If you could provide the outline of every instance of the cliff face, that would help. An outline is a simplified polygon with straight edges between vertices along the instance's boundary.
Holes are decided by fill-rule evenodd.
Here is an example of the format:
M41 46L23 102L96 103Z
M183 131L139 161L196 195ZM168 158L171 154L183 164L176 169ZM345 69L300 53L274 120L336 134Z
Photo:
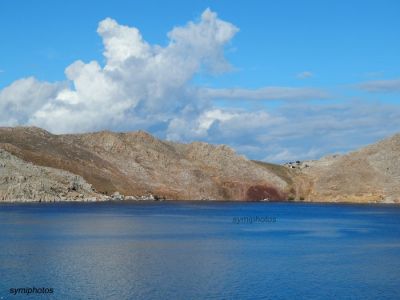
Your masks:
M249 160L242 156L236 155L234 151L225 145L215 146L204 143L181 144L161 141L142 131L126 133L101 132L70 135L54 135L41 129L32 127L18 127L14 128L0 128L0 166L6 165L0 168L0 200L17 200L21 199L40 200L79 199L85 198L98 199L108 199L104 196L119 192L124 195L140 196L150 194L169 199L263 200L294 200L339 202L400 202L400 134L391 138L346 155L327 157L317 161L309 161L283 166Z
M50 167L67 171L80 176L93 186L97 192L109 195L117 191L125 195L140 195L151 194L170 199L204 199L235 200L286 199L290 189L288 181L269 169L234 153L232 149L225 146L214 146L203 143L179 144L160 141L144 131L125 133L102 132L72 135L53 135L39 128L28 127L0 128L0 148L25 161L40 166Z

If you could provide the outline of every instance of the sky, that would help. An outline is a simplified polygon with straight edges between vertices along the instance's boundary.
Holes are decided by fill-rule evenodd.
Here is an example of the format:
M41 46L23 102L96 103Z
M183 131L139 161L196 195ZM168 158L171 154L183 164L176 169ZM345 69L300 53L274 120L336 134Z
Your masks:
M281 163L294 160L317 159L328 154L348 152L400 132L400 2L396 0L357 1L284 1L181 1L75 1L37 1L3 0L0 5L0 126L38 126L54 133L71 133L103 130L122 131L145 130L160 138L180 142L202 141L217 144L226 144L252 159Z

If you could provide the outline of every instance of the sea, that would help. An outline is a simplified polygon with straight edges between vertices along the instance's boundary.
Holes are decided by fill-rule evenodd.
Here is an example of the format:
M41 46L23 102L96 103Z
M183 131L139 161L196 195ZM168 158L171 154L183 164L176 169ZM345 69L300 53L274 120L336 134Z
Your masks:
M0 204L0 299L376 299L400 299L400 205L382 205L318 204L304 203L177 201L147 202L57 203Z

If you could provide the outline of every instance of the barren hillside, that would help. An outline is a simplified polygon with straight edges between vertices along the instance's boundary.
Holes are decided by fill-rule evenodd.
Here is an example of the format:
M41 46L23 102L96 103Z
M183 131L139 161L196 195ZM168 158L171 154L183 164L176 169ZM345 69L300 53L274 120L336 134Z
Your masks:
M329 156L317 161L311 161L303 162L299 165L296 179L305 178L310 181L311 186L309 192L305 194L306 200L334 202L336 201L355 202L400 202L400 134L361 149L344 155Z
M108 195L117 191L125 195L143 195L149 193L170 199L204 199L237 200L286 199L291 187L286 178L282 177L267 168L236 154L233 150L226 146L215 146L203 143L179 144L160 141L144 131L125 133L116 133L105 131L93 133L70 135L54 135L41 129L33 127L0 128L0 147L22 159L40 166L50 167L65 170L81 176L99 192Z
M66 198L70 197L75 198L81 194L100 198L118 192L124 195L139 196L151 194L161 198L198 200L203 199L232 200L294 200L336 202L400 202L400 134L346 155L325 157L320 160L292 163L284 166L250 160L237 154L229 147L222 145L216 146L198 142L183 144L162 141L143 131L120 133L105 131L81 134L55 135L39 128L31 127L16 127L14 128L0 128L0 146L2 159L17 162L13 168L3 168L1 174L0 199L30 197L34 199ZM68 189L74 180L78 180L83 188L79 191L72 191ZM31 179L27 184L20 182L22 177ZM31 171L25 173L25 165L32 166ZM38 184L47 187L38 191ZM54 185L56 192L51 189Z

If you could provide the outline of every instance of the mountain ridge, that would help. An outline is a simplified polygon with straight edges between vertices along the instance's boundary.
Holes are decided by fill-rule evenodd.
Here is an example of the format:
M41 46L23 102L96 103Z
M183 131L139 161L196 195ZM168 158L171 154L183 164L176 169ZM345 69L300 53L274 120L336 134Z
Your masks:
M59 175L57 183L45 178L47 173L40 173L46 186L57 185L62 192L56 194L52 191L37 193L33 201L68 200L87 198L98 200L110 199L112 194L129 195L134 199L149 195L159 198L182 200L198 200L202 199L254 201L261 200L292 200L334 202L400 202L400 164L395 162L400 162L400 134L344 155L330 157L319 160L280 165L249 160L226 145L213 145L201 142L194 142L186 144L163 141L142 130L133 132L119 133L108 131L74 134L55 135L38 127L0 127L0 149L11 156L3 159L3 164L18 160L39 168L49 168L73 175ZM15 183L3 179L10 175L0 169L0 201L19 201L22 195L15 192ZM72 176L78 176L81 183L85 188L77 195L69 194ZM29 184L32 190L37 190L36 183ZM6 171L18 173L22 171L14 169Z

